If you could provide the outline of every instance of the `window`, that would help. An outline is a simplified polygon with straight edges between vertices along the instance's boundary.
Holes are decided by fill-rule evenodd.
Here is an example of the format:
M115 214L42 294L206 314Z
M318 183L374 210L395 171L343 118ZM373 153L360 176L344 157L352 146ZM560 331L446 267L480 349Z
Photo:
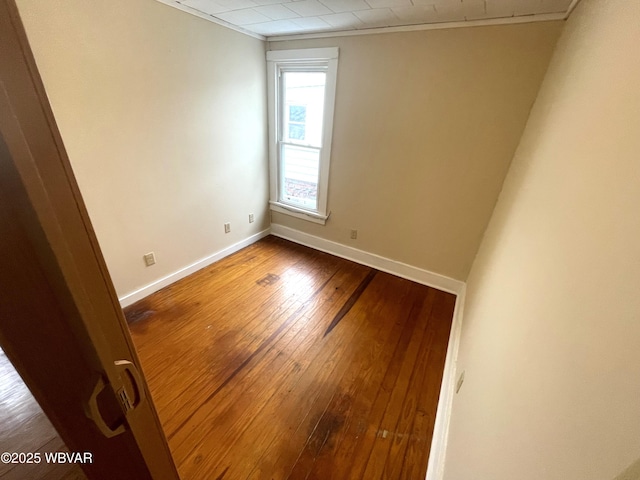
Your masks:
M269 100L270 177L270 204L272 210L314 222L324 224L328 217L327 200L330 154L338 54L338 48L275 51L267 51Z
M304 141L306 133L306 111L307 107L302 105L289 105L287 110L288 112L288 119L287 121L288 125L287 130L289 139Z

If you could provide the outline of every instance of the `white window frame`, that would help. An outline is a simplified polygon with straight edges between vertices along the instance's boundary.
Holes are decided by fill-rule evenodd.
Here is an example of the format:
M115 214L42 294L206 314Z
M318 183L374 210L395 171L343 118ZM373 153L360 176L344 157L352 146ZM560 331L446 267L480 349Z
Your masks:
M324 225L330 214L327 210L328 198L328 187L336 87L337 69L339 51L338 47L324 48L268 51L266 56L267 60L268 90L268 119L270 178L270 209L274 211ZM281 172L280 159L282 132L284 125L283 119L281 85L279 80L282 70L302 67L325 71L326 77L322 139L320 150L317 209L309 209L284 203L279 192Z

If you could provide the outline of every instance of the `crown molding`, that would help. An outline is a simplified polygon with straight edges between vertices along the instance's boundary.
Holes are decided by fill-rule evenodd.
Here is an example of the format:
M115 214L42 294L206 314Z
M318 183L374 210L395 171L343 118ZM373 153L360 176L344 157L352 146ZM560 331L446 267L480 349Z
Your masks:
M265 38L269 42L278 42L282 41L340 37L404 32L474 27L496 25L504 25L563 20L567 19L567 13L563 13L544 14L476 20L467 21L447 22L413 25L388 27L374 28L358 30L348 30L276 36L272 36Z
M550 21L566 20L581 0L572 0L566 12L547 14L539 14L477 20L461 21L385 27L356 30L327 31L302 34L279 35L266 37L225 21L218 18L172 0L155 0L161 3L190 14L260 40L270 42L341 37L417 31L475 27L484 26L517 24Z
M266 41L266 37L230 23L185 5L169 0L155 0L161 3L182 11L225 27L257 39L264 41Z

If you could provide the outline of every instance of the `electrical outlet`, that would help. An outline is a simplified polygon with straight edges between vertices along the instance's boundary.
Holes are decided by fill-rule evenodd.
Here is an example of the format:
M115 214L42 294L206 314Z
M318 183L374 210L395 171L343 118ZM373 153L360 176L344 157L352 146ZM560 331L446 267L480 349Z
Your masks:
M461 388L465 378L465 371L463 371L460 375L456 384L456 390L455 388L456 395L460 390Z
M254 221L254 214L252 213L250 214L249 215L249 223L253 223Z
M225 223L224 225L224 229L225 233L230 233L230 223Z
M358 231L354 229L352 229L350 233L350 238L353 239L357 239Z
M154 265L156 263L155 256L154 252L149 252L143 256L144 261L147 267Z

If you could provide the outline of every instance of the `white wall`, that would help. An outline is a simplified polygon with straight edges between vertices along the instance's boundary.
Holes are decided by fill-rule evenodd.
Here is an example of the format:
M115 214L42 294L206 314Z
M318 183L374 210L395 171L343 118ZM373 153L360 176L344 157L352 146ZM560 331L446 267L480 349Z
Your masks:
M465 280L485 229L563 24L559 22L409 32L268 43L270 49L306 48L336 46L340 47L328 204L331 215L325 226L273 212L273 222L310 234L460 280ZM358 240L350 240L350 229L358 229Z
M624 0L583 0L570 18L561 37L468 280L468 292L457 373L466 371L466 380L454 401L445 473L447 480L608 480L614 478L640 457L640 2Z
M68 153L120 297L268 227L264 43L151 0L51 0L17 0ZM306 41L272 43L271 49L336 45L341 47L329 204L332 215L325 227L273 213L273 222L460 280L466 277L561 28L561 22L400 33ZM143 265L142 254L154 250L158 263L149 269ZM360 230L357 241L348 239L351 228ZM232 233L224 235L223 222L232 222ZM256 224L247 224L248 213L256 214Z
M266 67L263 42L151 0L18 0L18 6L78 182L119 296L131 292L268 227L269 221L267 212L268 186L266 147ZM158 264L147 269L141 256L154 250ZM232 233L224 234L223 223L232 222ZM248 214L254 212L256 221L249 225Z

